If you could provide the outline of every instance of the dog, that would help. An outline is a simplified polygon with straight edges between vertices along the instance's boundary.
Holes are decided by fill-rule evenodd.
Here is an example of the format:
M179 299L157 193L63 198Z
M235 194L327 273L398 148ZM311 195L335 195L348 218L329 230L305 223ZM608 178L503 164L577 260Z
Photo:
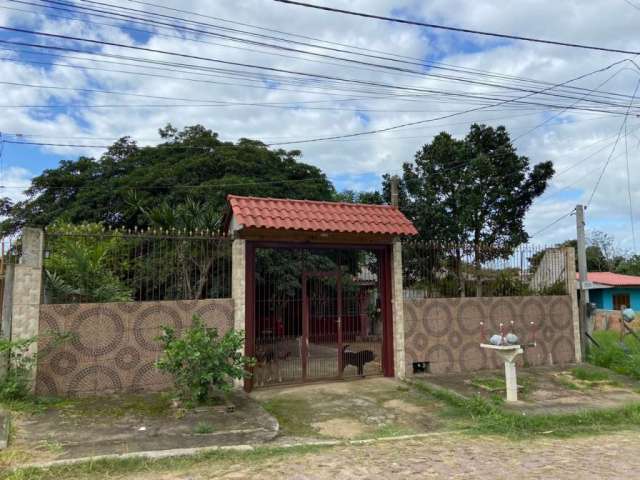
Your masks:
M275 377L281 384L282 380L282 377L280 369L280 361L286 360L292 353L288 351L284 352L280 352L277 344L269 344L258 346L255 357L256 361L254 369L257 386L264 386L265 382L272 381Z
M346 366L351 365L355 366L357 369L357 374L364 377L364 368L365 364L370 362L375 359L375 355L373 351L369 350L363 350L356 352L350 351L346 351L349 345L345 345L342 350L342 371L343 373Z

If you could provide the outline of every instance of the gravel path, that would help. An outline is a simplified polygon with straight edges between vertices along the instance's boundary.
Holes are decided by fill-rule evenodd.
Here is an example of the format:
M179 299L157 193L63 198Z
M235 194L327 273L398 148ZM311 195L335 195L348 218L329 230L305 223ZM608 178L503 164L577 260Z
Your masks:
M606 479L631 479L640 477L640 432L625 433L567 439L545 439L532 441L510 442L502 439L465 437L458 435L441 435L419 440L393 441L331 449L302 455L294 454L266 459L260 462L250 461L201 464L180 472L148 473L125 477L129 479L160 480L198 480L218 478L229 479L291 479L295 480L386 479L470 479L513 480L546 479L569 480Z

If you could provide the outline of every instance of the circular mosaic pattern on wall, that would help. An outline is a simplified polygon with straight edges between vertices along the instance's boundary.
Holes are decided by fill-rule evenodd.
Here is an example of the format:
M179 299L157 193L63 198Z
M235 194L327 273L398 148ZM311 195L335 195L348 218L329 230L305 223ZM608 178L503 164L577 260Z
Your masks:
M36 382L36 394L46 396L54 396L58 394L58 390L57 385L54 379L50 376L44 373L38 372Z
M64 318L72 315L80 309L80 304L54 304L50 306L56 314L60 315Z
M225 332L233 327L233 319L232 310L228 307L226 303L219 303L214 301L198 308L195 313L201 316L205 320L205 324L211 327L216 327L220 333ZM218 311L221 315L214 315L211 319L210 313L216 314Z
M406 300L404 303L405 334L409 336L416 333L423 333L422 324L419 320L419 312L421 311L413 300L411 301Z
M433 373L446 373L454 370L454 357L450 348L444 345L435 345L426 352L426 361L430 362Z
M65 376L72 372L76 369L78 362L76 355L66 351L56 352L51 358L50 361L50 367L53 372L57 375Z
M521 308L523 324L522 327L524 327L527 335L530 335L531 327L531 323L533 321L538 332L545 326L546 315L543 300L540 298L533 297L526 299Z
M161 351L162 347L156 339L161 335L161 326L170 326L174 328L179 336L182 326L182 322L180 316L176 310L164 305L153 305L145 309L136 316L133 328L134 337L139 346L148 351L157 352Z
M38 359L45 359L55 348L57 344L56 337L61 334L61 330L59 326L58 322L54 316L44 311L40 311L38 349Z
M565 364L573 361L574 357L574 346L572 340L565 336L556 339L553 343L552 350L553 360L554 364Z
M458 332L453 330L447 338L447 341L450 346L454 349L455 349L459 348L462 344L463 340L463 336Z
M544 342L537 341L535 347L529 347L524 350L524 356L526 361L528 365L535 366L543 365L548 364L548 356L549 352L546 343Z
M546 326L541 332L538 332L539 336L541 333L542 337L542 340L547 343L551 343L554 340L555 336L555 331L550 326Z
M180 300L175 302L178 308L184 312L190 312L194 310L197 306L199 302L198 300Z
M82 393L111 392L120 391L122 388L122 382L116 371L109 367L102 365L94 365L80 370L72 379L69 383L68 388L68 392L73 395L77 395Z
M411 338L411 343L414 347L416 353L419 358L420 353L424 352L428 345L428 338L425 334L421 333L415 333Z
M137 302L125 302L121 303L116 303L116 308L122 312L127 314L131 314L136 312L142 308L142 307L141 303Z
M499 332L500 324L509 325L511 321L515 321L518 317L514 306L508 299L500 298L494 301L490 309L489 318L489 327L492 329L486 333L491 336L494 333Z
M134 375L131 386L131 390L135 392L153 390L171 385L171 376L157 369L155 362L148 362L139 367Z
M480 322L486 320L486 315L485 310L481 302L477 300L469 300L461 304L458 315L458 322L459 328L464 334L471 335L478 334L480 331Z
M122 341L124 336L124 325L120 316L112 310L101 307L93 307L79 314L73 322L70 330L74 332L71 343L76 350L84 355L92 357L104 355L113 352Z
M434 337L441 337L446 335L452 327L454 320L451 310L445 302L436 300L431 302L424 310L424 326L427 333Z
M563 297L557 297L552 300L549 311L550 319L553 326L559 330L569 329L571 327L572 319L572 315L571 306L567 298Z
M130 370L136 367L140 361L140 355L138 351L133 347L125 347L119 350L115 358L115 363L118 369L125 370Z
M487 369L487 359L486 352L480 347L478 342L468 342L462 346L459 356L459 363L462 371L470 371L483 369Z

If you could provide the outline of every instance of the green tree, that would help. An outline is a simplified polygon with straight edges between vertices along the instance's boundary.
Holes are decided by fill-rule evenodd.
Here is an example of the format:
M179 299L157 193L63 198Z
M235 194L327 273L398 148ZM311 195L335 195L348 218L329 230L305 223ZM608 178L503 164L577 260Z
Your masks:
M57 168L49 169L33 179L26 193L27 199L14 203L5 198L0 203L0 213L5 218L0 225L5 233L16 232L26 225L44 227L63 217L71 223L101 223L107 226L131 228L150 226L150 219L143 211L149 212L164 202L171 206L183 204L190 198L197 202L209 204L218 212L224 207L227 194L266 196L318 200L332 200L336 192L325 175L316 167L299 162L301 152L270 148L257 140L241 139L237 143L220 141L217 134L198 124L180 131L170 126L160 130L161 144L151 147L139 147L129 136L118 140L98 159L81 157L76 160L62 160Z
M46 293L51 303L110 302L130 301L132 291L114 274L114 266L120 257L119 253L123 247L121 236L116 232L109 235L103 235L103 226L95 223L91 224L72 225L58 220L48 230L47 245L48 255L44 262L46 281Z
M617 266L615 270L616 273L631 275L640 276L640 255L637 254L622 260Z
M543 193L555 171L551 162L540 163L531 168L529 157L518 155L505 128L473 124L465 139L456 139L446 132L441 133L417 152L413 163L404 163L400 186L400 208L415 224L422 239L459 244L472 244L475 249L475 257L481 261L488 260L481 250L481 245L492 246L488 253L489 257L504 254L508 255L516 246L527 241L529 237L523 226L524 216L536 197ZM390 179L387 175L384 180L384 191L388 192Z

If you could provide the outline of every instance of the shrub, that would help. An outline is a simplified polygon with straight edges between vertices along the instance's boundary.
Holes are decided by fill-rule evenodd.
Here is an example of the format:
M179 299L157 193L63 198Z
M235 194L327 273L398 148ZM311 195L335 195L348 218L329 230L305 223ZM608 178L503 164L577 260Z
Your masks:
M252 360L241 353L244 341L244 332L230 330L220 338L217 329L206 327L199 315L194 315L192 324L181 337L177 336L175 330L169 327L163 327L163 332L160 338L164 351L164 356L157 363L157 367L173 376L177 393L180 399L189 403L204 403L214 391L225 392L231 389L234 379L242 379L247 375L246 367L251 365Z
M636 379L640 379L640 343L634 338L626 335L621 343L619 333L610 331L601 331L599 332L594 332L594 337L600 346L590 346L588 357L588 361L593 364L601 367L608 368L618 373L629 376Z
M25 398L29 394L31 383L31 373L36 361L35 356L29 353L29 349L35 341L35 338L31 338L14 341L0 338L0 356L3 360L3 364L4 368L0 371L0 400L17 400Z

